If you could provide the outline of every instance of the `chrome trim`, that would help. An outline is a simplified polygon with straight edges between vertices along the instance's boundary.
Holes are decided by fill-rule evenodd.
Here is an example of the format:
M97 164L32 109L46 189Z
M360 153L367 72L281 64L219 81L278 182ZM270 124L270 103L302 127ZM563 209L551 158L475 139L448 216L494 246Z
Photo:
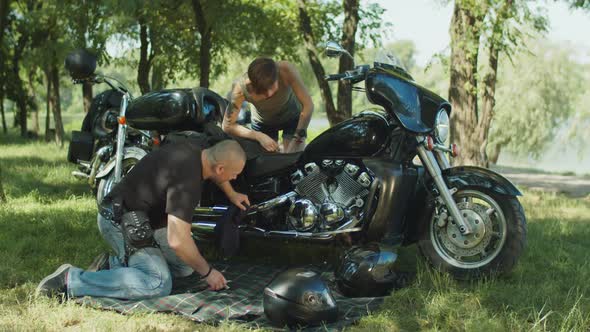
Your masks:
M257 233L264 237L281 236L286 236L294 238L313 239L331 239L334 235L339 234L361 231L363 227L358 227L332 231L315 233L311 232L283 231L268 231L261 228L250 226L240 226L240 230L244 233ZM216 222L198 221L191 224L192 230L209 234L213 232L216 225Z
M195 222L191 223L191 229L195 231L198 231L202 233L213 233L216 225L216 223L214 222L198 221L200 222Z
M445 109L441 108L437 113L435 117L434 134L435 132L434 139L439 143L444 143L449 138L450 134L450 119L449 115ZM440 116L444 113L446 116L447 123L442 125L447 126L447 132L446 136L444 140L440 137L439 129L439 125L441 125L440 120Z
M72 170L71 175L78 179L83 180L81 179L86 179L88 178L88 174L85 173L80 171L73 171Z
M360 223L360 219L352 218L337 229L333 231L321 232L316 233L312 232L282 231L268 231L258 227L247 225L243 225L239 227L243 232L250 233L256 232L265 237L274 236L286 236L295 238L318 239L323 239L327 240L332 238L336 234L347 233L361 231L363 227L355 227ZM297 195L295 192L289 192L285 194L260 204L251 206L248 215L254 214L260 211L264 211L274 207L285 203ZM199 218L206 217L220 217L229 208L225 206L216 206L212 207L198 207L194 210ZM199 221L190 223L192 230L210 234L216 226L216 222L212 221Z
M434 153L439 165L443 171L444 170L447 169L451 167L450 163L443 151L440 150L435 147L435 151Z
M342 232L352 228L357 225L360 221L360 219L354 218L350 218L349 220L332 232Z
M124 147L124 156L123 160L133 158L140 160L148 153L146 151L138 147L134 146ZM111 158L99 172L96 176L96 180L102 178L108 175L115 166L116 158Z
M99 167L101 165L102 159L103 156L110 151L110 146L104 146L99 149L95 154L91 162L91 165L90 172L87 178L88 178L88 182L91 187L94 188L96 184L96 178Z
M429 172L433 179L440 193L441 198L447 207L451 215L458 225L460 233L466 235L473 233L469 224L465 222L442 176L441 170L432 152L426 149L423 144L423 137L419 136L417 138L419 143L417 149L421 160L425 167Z
M115 168L115 176L114 180L115 184L121 181L122 174L122 164L124 151L124 147L126 136L126 131L127 125L120 124L118 125L117 142L117 146ZM125 93L122 98L119 116L123 117L126 115L126 111L129 99L129 94Z
M226 206L214 206L212 207L196 207L194 211L196 213L224 213L229 208Z
M90 170L91 162L78 160L78 164L82 167L86 169L84 170Z
M252 215L260 211L264 211L274 207L285 203L297 195L295 192L289 192L285 194L264 202L257 205L252 205L248 211L248 215ZM212 207L199 207L195 208L194 213L203 216L218 217L222 215L226 212L229 206L214 206Z
M274 207L278 205L284 204L292 198L296 198L297 194L296 192L292 191L262 203L261 203L257 205L252 205L250 208L249 215L259 211L264 211Z

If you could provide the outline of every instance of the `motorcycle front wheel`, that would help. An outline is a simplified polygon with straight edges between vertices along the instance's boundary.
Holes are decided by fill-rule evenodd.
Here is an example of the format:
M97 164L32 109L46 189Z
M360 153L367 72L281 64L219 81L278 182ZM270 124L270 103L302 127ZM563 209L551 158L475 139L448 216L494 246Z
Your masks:
M435 268L441 271L449 272L454 278L463 280L474 279L507 273L513 269L526 244L526 219L523 208L515 196L502 195L480 188L464 188L453 195L459 209L465 221L470 224L473 231L470 235L462 235L452 218L443 219L444 215L433 213L428 229L421 237L419 243L420 251Z
M100 179L99 183L97 187L96 198L98 205L106 195L111 191L115 184L115 177L114 172L115 174L114 168L106 177ZM123 159L122 168L122 175L123 177L138 163L140 159L134 158L127 158Z

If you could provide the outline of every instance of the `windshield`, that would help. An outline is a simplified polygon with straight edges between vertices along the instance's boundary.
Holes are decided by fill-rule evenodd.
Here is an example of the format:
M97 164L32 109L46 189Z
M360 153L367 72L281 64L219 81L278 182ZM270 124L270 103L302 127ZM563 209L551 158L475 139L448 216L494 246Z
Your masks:
M410 79L412 79L404 65L395 54L392 50L384 49L382 48L377 51L374 61L374 66L377 67L391 70L395 70L397 72Z

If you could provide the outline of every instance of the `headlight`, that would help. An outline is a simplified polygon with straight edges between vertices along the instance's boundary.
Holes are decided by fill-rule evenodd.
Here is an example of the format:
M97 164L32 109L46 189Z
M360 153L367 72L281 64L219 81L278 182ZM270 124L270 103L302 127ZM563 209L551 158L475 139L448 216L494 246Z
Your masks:
M449 123L450 123L448 114L446 110L440 109L436 117L435 126L435 137L438 143L444 144L447 140L449 136L450 129L449 128Z

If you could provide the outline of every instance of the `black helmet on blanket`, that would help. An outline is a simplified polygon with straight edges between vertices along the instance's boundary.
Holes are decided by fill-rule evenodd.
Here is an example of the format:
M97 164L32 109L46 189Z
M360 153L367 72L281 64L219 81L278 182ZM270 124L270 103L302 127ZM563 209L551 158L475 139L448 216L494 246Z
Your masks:
M312 325L318 325L323 322L332 322L336 320L338 315L338 308L329 288L320 277L320 274L312 270L304 268L295 268L283 272L276 276L264 290L263 305L265 314L272 323L277 326Z
M339 289L345 296L352 297L366 297L383 296L388 295L398 282L398 278L397 274L394 270L394 264L397 258L397 253L382 247L376 243L371 243L364 246L356 246L344 252L340 259L340 263L335 272L335 278Z

